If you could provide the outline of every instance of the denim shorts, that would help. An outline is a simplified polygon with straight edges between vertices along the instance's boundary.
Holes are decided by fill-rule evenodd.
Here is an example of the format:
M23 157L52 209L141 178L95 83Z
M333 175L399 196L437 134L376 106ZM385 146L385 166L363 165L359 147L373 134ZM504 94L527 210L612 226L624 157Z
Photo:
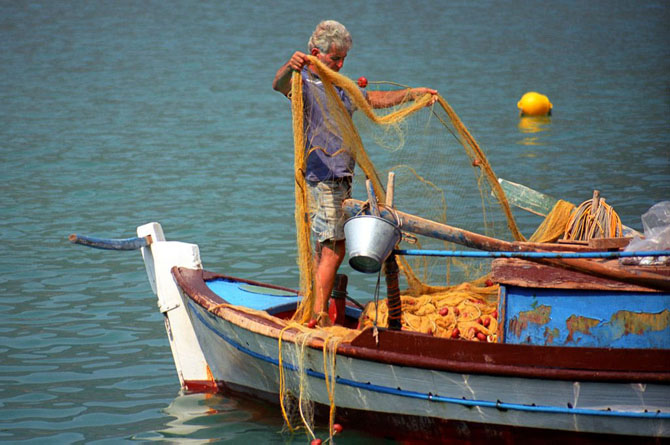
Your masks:
M328 240L342 240L345 238L344 233L344 224L346 220L346 216L342 209L342 204L344 200L351 197L351 177L332 181L312 182L308 182L310 215L312 230L316 238L320 242L324 242Z

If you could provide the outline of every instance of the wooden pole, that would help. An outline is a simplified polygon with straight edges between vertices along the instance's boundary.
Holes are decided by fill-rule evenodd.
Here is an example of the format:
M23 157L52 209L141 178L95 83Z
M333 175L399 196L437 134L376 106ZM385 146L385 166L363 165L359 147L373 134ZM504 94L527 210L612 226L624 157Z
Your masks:
M371 210L370 211L373 216L380 216L380 211L378 205L377 199L375 194L371 180L367 179L366 182L366 188L368 196L369 205Z
M394 185L395 173L393 172L389 172L388 177L386 196L386 199L385 203L386 207L391 208L393 207L394 197Z
M599 206L600 198L600 193L598 190L594 190L592 198L591 210L591 214L594 218L596 214Z
M394 330L401 330L402 324L402 302L400 296L398 274L399 276L399 269L397 263L395 254L391 254L386 260L384 264L386 282L387 286L388 328Z

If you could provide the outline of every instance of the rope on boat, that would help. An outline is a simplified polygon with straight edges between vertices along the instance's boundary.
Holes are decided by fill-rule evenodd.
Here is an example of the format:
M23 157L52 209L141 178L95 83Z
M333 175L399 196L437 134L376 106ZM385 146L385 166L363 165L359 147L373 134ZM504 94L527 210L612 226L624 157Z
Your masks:
M605 203L605 199L600 197L599 191L595 190L592 200L585 201L577 207L572 214L566 227L564 240L582 240L586 241L595 238L609 238L622 237L622 224L619 217L612 207Z

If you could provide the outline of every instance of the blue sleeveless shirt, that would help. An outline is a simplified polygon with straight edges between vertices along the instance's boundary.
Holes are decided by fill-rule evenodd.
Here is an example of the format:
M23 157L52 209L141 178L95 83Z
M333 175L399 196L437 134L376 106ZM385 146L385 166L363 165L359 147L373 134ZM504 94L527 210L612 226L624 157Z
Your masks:
M308 155L305 175L308 182L319 182L329 180L336 180L353 176L355 162L347 150L334 154L342 149L342 138L336 131L334 120L321 106L327 103L324 87L320 78L305 67L302 72L304 110L305 148ZM356 110L349 97L341 88L335 88L350 116Z

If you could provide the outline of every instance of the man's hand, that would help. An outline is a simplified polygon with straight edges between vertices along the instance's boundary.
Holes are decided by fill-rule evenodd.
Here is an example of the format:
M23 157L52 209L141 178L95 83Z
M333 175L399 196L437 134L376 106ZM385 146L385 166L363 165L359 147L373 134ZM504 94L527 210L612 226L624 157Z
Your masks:
M413 101L420 98L427 94L431 94L431 98L427 106L433 105L438 99L438 94L437 90L423 87L413 88L410 91L410 97Z
M292 70L301 71L304 67L304 66L309 64L310 62L308 55L300 51L296 51L288 61L288 65Z
M273 81L273 89L282 93L283 94L288 96L291 88L291 78L293 71L301 71L305 65L309 64L310 62L308 55L297 50L286 63L279 68Z

